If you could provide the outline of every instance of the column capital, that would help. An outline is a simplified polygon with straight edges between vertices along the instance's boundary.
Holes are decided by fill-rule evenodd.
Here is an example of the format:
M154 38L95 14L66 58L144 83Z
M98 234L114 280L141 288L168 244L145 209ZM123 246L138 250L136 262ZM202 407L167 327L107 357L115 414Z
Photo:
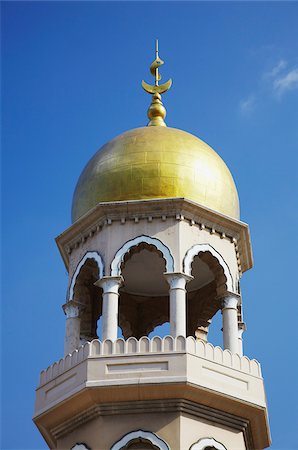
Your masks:
M192 280L194 278L193 277L184 273L180 272L165 272L164 275L170 287L170 289L185 289L186 283Z
M70 300L63 305L62 304L62 308L67 318L75 318L79 317L81 312L85 307L83 304L74 300Z
M221 305L221 309L237 309L238 304L240 304L241 296L238 294L231 292L227 292L225 295L219 298Z
M124 281L122 276L105 276L95 282L94 285L103 289L103 294L110 293L114 293L118 294L119 287L120 287L123 282Z

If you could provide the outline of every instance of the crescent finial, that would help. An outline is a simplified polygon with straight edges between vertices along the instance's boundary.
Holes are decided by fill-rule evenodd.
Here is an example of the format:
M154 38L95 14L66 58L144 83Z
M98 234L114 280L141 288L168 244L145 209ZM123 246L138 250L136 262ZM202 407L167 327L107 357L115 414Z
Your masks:
M142 80L142 87L147 93L152 94L152 102L148 110L148 116L150 120L147 126L166 126L164 119L166 115L166 111L161 101L161 94L169 90L172 84L172 79L170 79L165 83L159 85L159 81L161 80L161 76L159 72L159 68L165 63L159 56L158 41L156 38L156 44L155 53L156 57L150 67L150 73L154 76L155 80L155 84L151 85Z

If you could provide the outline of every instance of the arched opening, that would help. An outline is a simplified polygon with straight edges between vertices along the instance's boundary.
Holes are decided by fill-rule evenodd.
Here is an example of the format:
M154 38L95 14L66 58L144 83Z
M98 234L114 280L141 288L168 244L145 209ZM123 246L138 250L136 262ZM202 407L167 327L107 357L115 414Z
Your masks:
M193 444L190 448L190 450L227 450L225 446L221 443L212 438L205 438L201 439L197 442Z
M163 254L156 246L146 242L141 242L136 245L131 247L123 256L120 271L124 281L120 289L119 306L119 324L125 339L131 336L138 338L149 335L155 328L169 321L169 290L168 285L163 275L166 271L166 261Z
M96 260L92 258L86 258L77 275L76 276L75 283L73 289L73 299L83 305L82 311L80 315L80 341L82 345L85 341L90 341L98 337L97 330L97 322L102 313L102 289L93 284L100 278L100 272L98 264Z
M159 450L159 447L156 446L147 440L141 439L142 438L138 438L131 441L122 449L126 448L124 449L127 450Z
M169 447L166 442L159 438L156 434L149 431L137 430L129 433L124 436L117 442L111 447L111 450L145 450L149 449L160 450L169 450Z
M82 443L79 443L77 444L70 449L71 450L91 450L90 447L89 448L86 444Z
M188 254L184 260L186 273L190 273L194 278L187 285L187 335L191 335L203 340L207 341L207 336L212 319L221 308L221 300L228 290L227 281L227 267L223 266L218 255L205 245L202 249L197 245L197 253L192 255L192 258L187 260Z

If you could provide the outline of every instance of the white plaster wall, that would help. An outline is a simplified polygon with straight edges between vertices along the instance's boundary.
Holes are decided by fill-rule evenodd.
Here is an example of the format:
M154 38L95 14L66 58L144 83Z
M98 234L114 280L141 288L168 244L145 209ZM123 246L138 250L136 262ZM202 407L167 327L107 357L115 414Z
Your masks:
M57 449L69 449L78 441L85 442L93 450L110 450L112 446L126 434L132 431L140 429L146 430L155 433L168 444L171 450L181 450L179 446L179 417L178 413L146 413L140 413L138 414L133 414L102 416L95 419L81 426L58 441Z
M209 244L219 252L229 267L234 283L238 276L238 269L234 245L229 239L222 239L218 234L212 234L206 230L201 230L198 225L191 226L188 221L182 221L172 218L168 218L165 222L160 219L153 219L151 223L147 220L143 219L136 223L132 220L126 221L123 225L118 221L112 222L112 224L103 226L102 230L98 232L78 247L73 250L70 256L69 273L69 284L79 262L88 251L95 251L99 252L103 259L105 268L105 275L110 275L110 269L111 263L116 253L127 241L131 240L140 235L147 235L161 240L170 250L174 259L174 263L175 271L183 271L183 259L187 251L195 244Z
M227 238L222 239L218 234L211 234L209 230L202 230L196 225L192 226L186 221L178 221L179 233L179 249L178 251L181 256L180 259L180 266L179 271L183 269L182 265L185 254L191 247L197 244L210 244L223 258L229 267L234 283L238 276L238 268L234 244Z
M221 443L229 450L245 450L246 447L243 434L241 431L233 430L227 427L222 426L218 424L215 425L203 419L199 420L187 414L183 414L180 418L180 450L189 450L192 445L202 438L210 437Z
M80 247L73 250L70 256L69 274L71 278L78 263L83 257L87 251L98 251L104 260L106 275L110 275L110 265L117 251L122 247L124 243L141 235L146 235L160 239L166 246L174 248L177 237L176 233L177 221L173 219L168 219L164 222L160 219L154 219L151 223L146 220L141 220L137 223L130 220L121 225L119 221L114 222L110 225L106 225L98 232L84 243L81 244ZM175 263L176 263L174 253L173 255Z

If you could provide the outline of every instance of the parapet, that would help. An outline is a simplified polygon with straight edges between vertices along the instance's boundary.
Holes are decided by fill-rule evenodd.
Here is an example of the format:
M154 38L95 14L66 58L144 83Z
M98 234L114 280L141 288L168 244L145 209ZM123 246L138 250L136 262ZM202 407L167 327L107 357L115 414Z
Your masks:
M188 354L196 356L257 377L261 377L261 368L259 362L254 359L251 360L247 357L236 354L232 354L229 350L224 350L220 347L196 339L190 336L186 338L181 336L174 338L171 336L166 336L162 338L156 336L151 339L147 337L143 337L138 340L133 337L126 340L120 338L113 342L109 340L101 341L97 339L87 342L78 349L51 365L40 373L40 386L41 386L74 367L87 359L96 359L104 357L115 357L135 355L141 355L168 354L172 353L177 354Z

